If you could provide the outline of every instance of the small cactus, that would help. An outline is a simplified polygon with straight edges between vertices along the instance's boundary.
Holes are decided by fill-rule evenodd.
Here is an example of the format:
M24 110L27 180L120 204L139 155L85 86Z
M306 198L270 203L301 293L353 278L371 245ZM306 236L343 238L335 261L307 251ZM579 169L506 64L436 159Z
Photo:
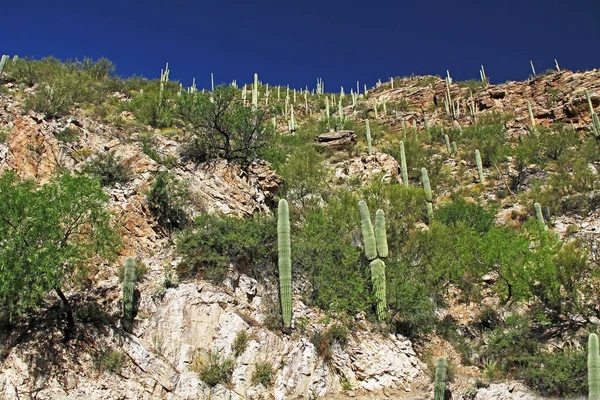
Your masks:
M600 400L600 364L599 345L598 336L594 333L590 333L588 340L588 400Z
M434 400L444 400L445 398L446 385L447 375L447 362L445 358L441 357L436 360L436 369L434 387Z
M482 161L480 153L478 149L476 149L475 152L476 163L478 172L479 179L480 183L484 184L485 183L483 173Z
M125 331L131 332L133 328L133 324L135 309L135 296L136 264L134 257L128 257L126 260L124 273L123 286L123 315L122 324Z
M408 175L406 158L405 153L404 142L400 140L400 147L401 165L401 169L403 185L408 188Z
M280 199L278 206L278 223L277 227L278 239L278 263L279 271L280 297L284 327L288 328L291 326L292 308L292 288L291 257L290 228L288 202L284 199Z
M371 155L372 153L372 152L371 133L369 119L365 120L366 130L366 136L367 142L368 154Z

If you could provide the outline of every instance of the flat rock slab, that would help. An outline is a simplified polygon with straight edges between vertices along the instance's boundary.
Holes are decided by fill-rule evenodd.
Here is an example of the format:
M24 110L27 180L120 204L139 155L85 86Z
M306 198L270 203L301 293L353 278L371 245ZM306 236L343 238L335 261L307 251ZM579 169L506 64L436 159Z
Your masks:
M319 145L333 148L342 147L347 145L356 143L356 135L354 131L348 130L341 130L343 131L331 132L327 132L319 135L316 139Z

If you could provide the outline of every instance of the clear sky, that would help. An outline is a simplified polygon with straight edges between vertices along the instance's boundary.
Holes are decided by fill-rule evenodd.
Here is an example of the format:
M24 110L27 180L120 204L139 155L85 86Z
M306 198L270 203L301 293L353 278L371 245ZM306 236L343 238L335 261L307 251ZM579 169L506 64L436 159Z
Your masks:
M448 68L456 81L479 77L479 65L483 64L492 83L526 79L531 72L529 63L532 59L538 73L554 67L554 58L558 59L561 66L572 70L585 70L600 67L600 0L479 0L358 1L346 0L255 0L174 1L142 0L138 1L92 0L4 0L0 6L0 53L38 58L51 55L61 59L105 56L116 64L118 75L125 77L135 74L157 79L165 62L169 62L171 79L190 85L194 76L199 87L209 87L211 71L217 84L237 79L238 83L251 82L255 71L263 83L315 87L316 77L323 77L326 91L338 91L342 84L348 92L359 81L371 86L379 79L414 74L444 74Z

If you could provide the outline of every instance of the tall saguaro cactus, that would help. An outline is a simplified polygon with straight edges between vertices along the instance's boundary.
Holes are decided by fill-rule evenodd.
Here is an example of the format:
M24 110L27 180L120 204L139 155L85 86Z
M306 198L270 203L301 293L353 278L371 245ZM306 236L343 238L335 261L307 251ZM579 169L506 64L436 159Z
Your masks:
M423 167L421 170L421 174L422 182L426 197L426 204L427 214L430 222L433 218L433 209L432 205L433 201L432 193L429 179L427 169Z
M408 175L406 158L405 151L404 142L400 140L400 147L401 165L401 169L403 184L406 187L408 187Z
M476 149L475 152L476 163L478 174L478 178L479 176L480 183L484 184L485 183L483 174L482 161L480 153L478 149Z
M600 400L600 364L599 345L598 336L594 333L590 333L588 340L588 400Z
M372 153L372 148L371 135L370 124L368 119L366 119L365 122L366 132L367 146L368 150L368 154L371 155Z
M447 376L447 362L445 358L441 357L436 360L436 370L434 386L434 400L444 400L445 396Z
M134 257L128 257L126 260L124 273L123 286L123 315L122 324L125 331L131 332L133 328L134 312L134 298L136 274L136 263Z
M374 232L367 204L362 200L358 202L361 221L361 226L366 258L370 261L371 277L374 297L376 304L376 312L379 321L383 321L386 316L387 304L386 289L385 264L382 258L388 257L388 249L385 225L385 218L383 210L379 209L376 213L375 224L375 230Z
M292 288L291 265L291 252L290 233L289 210L287 200L281 199L278 205L278 223L277 227L278 239L278 261L280 289L280 296L284 326L288 329L291 325L292 309Z
M0 76L2 75L3 71L7 61L8 61L9 57L8 55L2 55L1 59L0 60Z

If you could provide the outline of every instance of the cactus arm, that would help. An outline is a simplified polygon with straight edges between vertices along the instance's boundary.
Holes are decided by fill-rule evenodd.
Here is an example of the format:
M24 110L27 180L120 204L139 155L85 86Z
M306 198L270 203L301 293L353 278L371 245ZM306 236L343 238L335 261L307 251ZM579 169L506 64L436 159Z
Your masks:
M385 216L383 210L379 209L376 211L375 224L375 231L376 247L379 258L386 258L388 255L388 246L386 234L385 220Z
M361 222L361 228L366 258L371 261L377 258L377 253L375 236L367 204L362 200L358 203Z

